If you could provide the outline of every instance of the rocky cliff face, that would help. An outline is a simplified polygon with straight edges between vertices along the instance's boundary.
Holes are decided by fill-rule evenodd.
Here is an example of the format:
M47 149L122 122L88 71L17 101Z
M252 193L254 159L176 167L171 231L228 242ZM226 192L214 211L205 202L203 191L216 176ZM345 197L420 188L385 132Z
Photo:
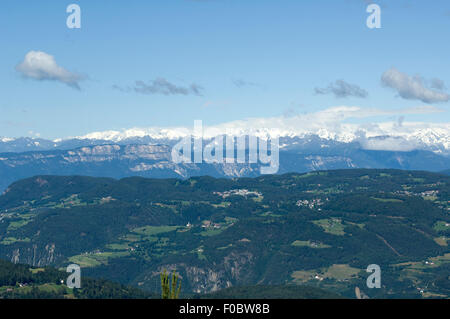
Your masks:
M158 267L157 271L152 272L150 276L146 276L141 285L145 286L151 282L158 279L161 272L165 270L171 273L177 272L184 284L189 286L193 292L200 293L214 292L226 288L245 282L247 277L251 274L251 267L253 264L254 257L252 253L248 252L237 253L233 252L224 258L221 263L207 266L201 266L185 263L173 264L169 264Z
M156 178L186 178L205 175L216 177L255 177L261 174L261 164L218 163L212 164L176 163L171 160L171 145L128 144L128 145L111 144L107 145L95 145L66 150L38 151L19 153L0 153L0 190L5 190L13 181L37 175L81 175L118 178L137 176ZM356 143L341 143L326 141L319 139L306 141L295 139L280 141L280 165L278 173L295 172L305 172L315 170L356 168L387 168L442 171L450 168L448 158L428 151L395 152L385 151L364 150Z
M55 248L56 248L54 243L50 243L43 247L39 247L34 244L30 247L26 247L16 248L11 252L7 254L10 258L10 261L14 263L28 264L32 266L41 267L50 265L56 262L58 256L55 252Z

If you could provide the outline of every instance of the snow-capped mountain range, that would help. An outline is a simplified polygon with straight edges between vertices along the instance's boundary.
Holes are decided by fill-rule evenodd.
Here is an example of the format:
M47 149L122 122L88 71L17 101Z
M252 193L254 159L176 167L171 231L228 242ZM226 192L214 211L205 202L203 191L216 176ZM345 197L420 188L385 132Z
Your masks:
M395 121L373 123L361 123L361 119L385 115L390 115L399 113L379 110L371 110L354 107L337 107L312 113L288 117L259 118L230 122L212 126L197 122L190 127L151 128L136 128L95 132L79 136L51 140L39 138L0 138L0 190L5 188L18 179L44 174L65 175L83 175L119 178L130 176L140 176L158 178L187 178L192 176L207 175L218 177L231 177L258 176L263 165L256 163L177 163L171 158L171 150L181 139L188 136L203 137L205 143L218 136L254 136L265 139L270 138L279 138L279 173L304 172L315 170L358 168L385 168L434 171L439 172L450 169L450 123L406 122L402 116ZM439 111L431 106L401 110L401 114L419 114ZM356 118L360 122L356 123L348 121Z
M423 114L440 113L444 110L431 106L424 106L395 110L387 110L364 108L353 106L336 106L314 112L291 116L282 116L266 118L253 118L228 122L216 125L201 124L201 130L198 129L199 122L194 128L194 123L189 127L155 127L100 131L68 138L59 138L52 140L25 138L14 139L9 137L0 138L0 152L13 151L65 149L89 145L95 145L107 143L128 144L165 144L172 145L183 137L190 135L203 135L204 139L208 140L220 135L242 136L249 135L263 138L272 137L278 137L283 140L289 145L289 141L296 141L314 136L326 141L341 143L359 143L362 149L370 150L399 151L424 150L431 151L437 154L450 155L450 122L437 123L412 121L405 121L405 115L419 116ZM372 120L381 117L392 119L382 122Z
M208 140L220 135L242 136L248 135L266 138L270 137L289 138L293 139L298 138L303 139L314 135L325 140L347 143L358 142L363 149L397 151L408 151L416 149L429 150L441 154L450 154L450 124L435 125L431 127L412 123L408 126L399 128L396 123L385 123L376 127L348 126L338 131L325 128L320 128L314 131L309 131L300 129L274 128L246 128L217 126L204 128L203 137ZM188 135L197 135L194 130L186 128L150 128L146 129L134 128L128 130L96 132L74 138L80 140L96 140L109 141L115 143L127 143L127 141L146 138L157 141L176 141ZM62 139L55 142L60 143Z
M101 132L73 138L54 140L23 138L0 140L0 191L6 189L11 183L20 179L38 175L82 175L121 178L129 176L139 176L157 178L188 178L192 176L210 175L216 177L251 177L260 175L261 163L248 163L244 164L232 163L175 163L171 157L171 149L181 138L191 134L198 133L186 128L164 129L151 128ZM353 131L338 132L323 128L315 132L284 131L273 128L255 128L245 131L238 128L221 131L219 127L204 127L204 137L206 141L224 132L236 136L253 134L262 137L279 137L280 147L278 173L303 172L318 170L357 168L386 168L434 171L438 172L450 169L449 134L448 126L437 128L420 128L407 134L398 130L396 135L389 135L382 131L377 135L366 129L359 128Z
M255 123L251 125L239 121L215 126L203 126L203 139L208 140L221 135L241 136L248 135L264 138L269 138L279 137L283 142L280 148L293 146L288 143L316 136L324 141L343 143L359 143L362 149L370 150L399 151L425 150L446 156L450 156L450 123L431 124L417 123L405 123L391 122L363 125L347 124L331 127L324 126L312 128L307 128L291 123L284 122L277 126L276 120L269 123ZM197 136L200 132L188 127L162 128L151 127L153 128L137 128L96 132L80 136L50 140L38 138L0 138L0 152L20 152L40 150L68 149L77 147L112 143L119 144L162 144L173 145L182 138L190 135Z

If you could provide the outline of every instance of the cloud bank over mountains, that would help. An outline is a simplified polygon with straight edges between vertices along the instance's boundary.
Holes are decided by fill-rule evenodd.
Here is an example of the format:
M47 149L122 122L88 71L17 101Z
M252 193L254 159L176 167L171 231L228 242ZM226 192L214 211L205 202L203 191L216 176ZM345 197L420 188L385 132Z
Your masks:
M359 142L363 148L374 150L407 151L418 149L427 149L439 153L450 153L450 123L408 122L403 115L424 114L442 112L438 108L430 106L416 107L392 111L386 110L364 108L353 106L338 106L316 112L288 117L283 116L267 118L257 118L228 122L217 125L209 126L204 122L203 127L203 135L206 139L225 134L234 136L251 135L262 137L304 137L310 135L316 135L324 139L335 140L341 142ZM132 138L150 137L154 139L177 139L194 134L193 127L178 127L166 128L151 127L147 128L137 128L114 131L95 132L77 137L81 139L94 139L118 142ZM347 121L356 118L365 119L381 116L394 117L398 115L398 120L381 122L355 123L350 123Z

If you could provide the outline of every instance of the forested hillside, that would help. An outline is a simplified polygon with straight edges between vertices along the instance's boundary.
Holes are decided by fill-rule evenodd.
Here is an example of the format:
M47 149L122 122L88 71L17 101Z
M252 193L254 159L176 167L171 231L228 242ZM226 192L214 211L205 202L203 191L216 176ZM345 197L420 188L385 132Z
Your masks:
M449 297L450 251L448 244L450 229L449 205L450 197L450 177L442 174L412 171L384 170L339 170L238 179L192 178L188 180L131 178L116 180L106 178L39 176L17 182L10 186L0 198L0 257L18 263L23 263L38 267L49 265L62 267L74 262L83 267L83 274L93 278L105 278L152 292L159 292L159 273L164 269L179 272L183 283L183 293L207 293L235 286L271 285L305 285L321 288L353 299L356 287L371 298L382 297L440 298ZM368 289L366 267L371 264L379 264L382 270L382 289Z
M14 264L0 259L0 299L119 299L141 299L155 297L155 296L135 288L126 287L122 285L105 280L91 279L93 278L82 278L82 287L79 289L69 289L66 285L66 279L69 274L51 267L36 268L21 264Z

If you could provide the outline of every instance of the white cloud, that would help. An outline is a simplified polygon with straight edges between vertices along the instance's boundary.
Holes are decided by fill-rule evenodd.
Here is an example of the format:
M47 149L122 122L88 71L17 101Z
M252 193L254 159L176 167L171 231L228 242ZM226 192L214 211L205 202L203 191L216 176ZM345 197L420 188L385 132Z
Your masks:
M193 83L188 86L179 86L172 83L161 77L152 81L148 84L140 80L135 82L135 84L132 88L128 87L124 88L118 85L113 85L113 88L123 92L128 92L133 91L137 93L150 95L151 94L176 95L193 95L202 96L203 87L197 84Z
M232 82L237 88L252 87L256 87L262 89L264 89L264 86L258 83L245 80L241 78L237 78L239 79L233 79Z
M363 149L370 150L398 151L412 151L418 147L417 143L406 139L402 137L387 136L367 138L363 133L362 136L355 140L359 142Z
M383 85L395 89L401 98L412 100L419 100L426 103L448 102L450 99L450 95L441 91L445 86L442 80L436 79L432 79L432 87L438 90L433 90L427 87L423 78L419 76L410 76L405 73L401 72L395 68L392 68L383 73L381 80Z
M22 62L16 66L16 70L25 77L40 81L48 80L51 81L58 81L78 90L80 89L79 82L84 78L77 74L70 72L57 64L55 59L53 56L41 51L29 51Z

